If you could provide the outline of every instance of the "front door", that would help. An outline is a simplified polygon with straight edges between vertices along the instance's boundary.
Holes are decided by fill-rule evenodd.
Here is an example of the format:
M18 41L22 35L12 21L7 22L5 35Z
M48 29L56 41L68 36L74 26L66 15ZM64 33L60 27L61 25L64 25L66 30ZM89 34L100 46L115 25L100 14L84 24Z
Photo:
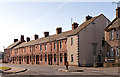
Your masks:
M39 64L39 55L36 55L36 64Z
M66 65L67 59L67 53L64 53L64 65Z
M27 64L29 64L29 56L27 56Z

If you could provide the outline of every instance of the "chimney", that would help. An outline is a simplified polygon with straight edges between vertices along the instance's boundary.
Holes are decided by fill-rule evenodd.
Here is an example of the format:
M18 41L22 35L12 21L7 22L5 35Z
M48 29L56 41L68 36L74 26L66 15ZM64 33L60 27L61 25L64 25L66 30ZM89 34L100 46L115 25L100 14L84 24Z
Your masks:
M44 37L48 37L49 36L49 32L44 32Z
M120 18L120 7L117 7L116 12L116 18Z
M26 39L28 43L30 40L30 38L28 37Z
M92 17L93 16L88 16L90 15L86 16L86 21L91 19Z
M56 34L58 34L62 33L62 28L60 27L58 28L56 28Z
M14 43L18 41L18 39L14 39Z
M79 24L75 22L72 24L72 30L76 29L77 28Z
M38 35L36 33L34 36L35 41L37 38L38 40Z
M21 42L24 42L24 35L21 35Z

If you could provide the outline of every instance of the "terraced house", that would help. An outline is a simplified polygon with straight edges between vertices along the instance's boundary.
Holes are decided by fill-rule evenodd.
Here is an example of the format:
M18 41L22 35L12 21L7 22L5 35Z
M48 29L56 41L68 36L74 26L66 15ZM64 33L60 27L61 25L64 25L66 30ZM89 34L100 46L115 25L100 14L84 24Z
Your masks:
M116 10L116 17L105 29L105 33L106 47L106 62L111 63L119 63L120 61L120 52L119 54L120 48L120 3L119 1L118 6Z
M99 53L99 52L102 48L101 42L104 37L104 29L110 21L102 14L98 15L100 16L90 17L92 16L86 16L86 20L80 26L78 23L74 22L72 25L72 30L66 31L67 32L62 32L62 28L60 27L56 29L56 34L52 35L49 35L49 32L44 32L44 37L40 38L39 37L36 33L34 36L34 40L30 40L30 39L31 38L27 37L25 42L24 37L24 35L21 35L21 39L16 41L11 45L7 48L6 47L5 52L6 56L4 56L5 60L13 64L27 64L52 65L65 65L65 64L68 60L69 64L69 65L86 66L92 66L94 61L94 56L93 52L95 52L95 61L97 61L97 57ZM94 47L93 45L95 42L96 46ZM98 50L95 50L96 49ZM9 53L6 53L7 52Z

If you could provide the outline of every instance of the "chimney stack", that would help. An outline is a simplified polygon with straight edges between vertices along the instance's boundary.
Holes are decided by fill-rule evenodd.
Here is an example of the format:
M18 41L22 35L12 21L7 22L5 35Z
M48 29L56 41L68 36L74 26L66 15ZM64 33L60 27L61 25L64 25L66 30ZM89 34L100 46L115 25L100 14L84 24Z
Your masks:
M18 41L18 39L14 39L14 43Z
M34 36L35 41L37 38L38 40L38 35L36 33Z
M120 18L120 7L117 7L116 12L116 18Z
M60 27L58 28L56 28L56 34L58 34L62 33L62 28Z
M30 40L30 38L28 37L26 39L28 43Z
M21 35L21 42L24 42L24 35Z
M49 36L49 32L44 32L44 37L48 37Z
M91 19L92 17L93 16L88 16L90 15L86 16L86 21Z
M72 30L76 29L77 28L79 24L75 22L72 24Z

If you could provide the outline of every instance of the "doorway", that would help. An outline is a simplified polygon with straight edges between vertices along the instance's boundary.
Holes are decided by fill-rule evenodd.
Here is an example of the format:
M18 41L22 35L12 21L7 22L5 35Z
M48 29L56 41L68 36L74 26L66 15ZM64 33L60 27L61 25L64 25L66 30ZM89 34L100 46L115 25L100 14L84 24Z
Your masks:
M64 53L64 65L66 65L67 59L67 53Z

